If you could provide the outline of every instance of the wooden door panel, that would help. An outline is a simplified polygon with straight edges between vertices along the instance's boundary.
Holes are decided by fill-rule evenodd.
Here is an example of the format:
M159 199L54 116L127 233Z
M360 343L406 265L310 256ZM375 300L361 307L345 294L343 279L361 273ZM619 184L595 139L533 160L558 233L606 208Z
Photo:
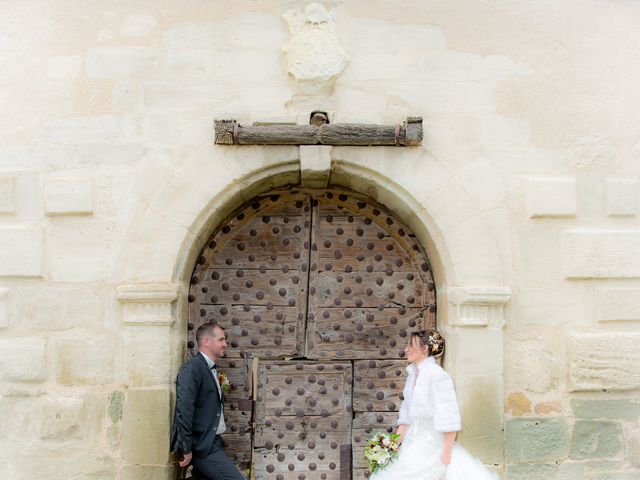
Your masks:
M225 421L227 429L223 437L227 453L233 461L237 463L241 468L246 469L250 467L252 457L251 444L252 430L251 426L252 412L252 406L250 401L252 390L252 374L250 362L246 359L222 358L217 361L218 372L226 374L230 382L230 390L224 393L224 407Z
M343 480L340 475L340 448L351 443L351 429L350 422L341 422L336 426L332 418L312 417L303 418L291 417L279 422L273 422L257 427L255 445L255 467L256 479L275 479L279 473L285 479L297 480L300 473L305 475L306 479L331 480Z
M365 360L354 362L354 400L353 409L358 412L367 411L380 411L384 412L391 411L398 411L402 400L402 392L406 379L407 374L406 370L407 362L395 360Z
M308 321L316 334L307 338L308 350L312 351L322 359L335 355L337 359L348 358L368 358L377 359L401 357L410 332L415 329L422 315L422 309L386 308L382 311L376 308L321 308L318 317Z
M360 306L377 308L381 305L385 306L389 304L408 308L416 306L422 306L423 302L422 298L423 292L421 286L415 279L412 273L396 272L390 274L385 274L381 272L356 272L348 273L344 272L324 271L318 274L313 288L316 288L317 303L319 308L339 306L346 307L353 307Z
M300 361L282 362L274 361L261 364L258 370L258 404L256 410L256 424L254 461L256 478L280 478L288 480L299 479L298 474L303 473L307 479L327 479L344 480L344 473L340 473L341 448L351 444L351 407L353 374L351 362L320 363Z
M230 347L227 351L227 358L237 358L249 355L255 357L269 358L290 357L299 354L301 350L305 331L300 327L303 323L303 314L298 307L284 307L250 306L248 309L239 305L203 305L204 314L201 318L205 320L218 320L229 317L224 323ZM224 316L221 311L228 311Z
M292 191L258 198L233 215L214 232L198 259L192 280L189 297L190 307L190 324L188 347L191 354L197 353L195 330L204 322L214 320L227 330L228 342L231 346L227 355L237 357L245 355L273 358L302 355L304 347L304 324L307 305L307 287L310 233L311 199L307 193Z
M305 236L305 231L308 231L308 224L305 228L306 216L264 215L249 223L233 234L233 236L218 249L217 254L210 265L214 268L236 268L253 269L263 267L269 270L277 270L286 267L292 268L300 264L300 260L303 255L304 245L308 240Z
M428 262L415 240L402 225L381 207L354 195L338 192L327 191L314 197L311 238L312 242L306 349L308 358L330 359L403 358L403 350L409 333L435 324L435 287Z
M288 306L296 306L300 301L301 296L306 289L304 283L300 281L300 275L296 272L289 271L285 273L278 270L267 270L263 273L257 270L226 270L208 269L206 280L200 281L201 285L207 287L206 292L199 290L197 298L200 304L224 304L229 305L238 304Z
M397 418L397 414L393 413L369 412L356 413L352 425L353 466L353 480L363 480L369 477L368 463L364 455L364 448L367 444L368 440L373 434L378 432L391 433L395 431L395 425Z

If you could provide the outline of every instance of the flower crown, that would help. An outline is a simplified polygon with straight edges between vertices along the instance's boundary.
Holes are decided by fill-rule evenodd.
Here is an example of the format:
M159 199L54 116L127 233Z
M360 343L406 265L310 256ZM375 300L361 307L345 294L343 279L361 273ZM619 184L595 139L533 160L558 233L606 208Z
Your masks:
M437 331L435 331L427 337L427 343L430 348L432 353L434 357L439 357L444 353L445 341L441 334Z

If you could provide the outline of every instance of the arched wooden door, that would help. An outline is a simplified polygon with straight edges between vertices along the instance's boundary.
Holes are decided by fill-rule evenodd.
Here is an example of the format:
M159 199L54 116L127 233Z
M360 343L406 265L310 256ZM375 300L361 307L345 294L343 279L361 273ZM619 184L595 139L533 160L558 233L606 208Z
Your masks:
M227 330L229 347L226 358L219 362L232 381L232 390L226 395L227 449L231 456L248 471L252 463L256 479L293 480L344 480L368 476L361 449L372 431L390 428L397 416L405 373L404 348L409 332L435 325L435 288L428 259L412 233L387 211L366 197L340 190L311 190L293 189L260 196L241 208L215 231L196 262L189 294L190 309L188 348L190 355L196 354L195 331L204 321L215 320Z

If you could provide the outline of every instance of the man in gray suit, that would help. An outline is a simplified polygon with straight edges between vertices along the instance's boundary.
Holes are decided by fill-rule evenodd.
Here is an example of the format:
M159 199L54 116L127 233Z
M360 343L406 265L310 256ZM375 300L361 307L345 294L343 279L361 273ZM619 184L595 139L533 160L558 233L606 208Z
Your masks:
M200 326L195 334L199 353L183 365L178 375L176 385L176 405L171 436L171 451L184 455L180 465L184 467L192 463L194 479L213 480L243 480L241 473L226 455L220 435L225 431L224 410L222 390L219 384L215 363L219 358L223 357L227 346L224 330L217 324L210 322Z

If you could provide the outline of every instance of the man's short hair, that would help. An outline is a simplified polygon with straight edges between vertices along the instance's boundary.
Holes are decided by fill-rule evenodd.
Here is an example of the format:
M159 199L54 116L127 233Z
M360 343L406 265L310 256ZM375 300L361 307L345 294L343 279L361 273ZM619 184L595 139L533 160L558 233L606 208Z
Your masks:
M224 328L220 326L220 325L213 321L210 321L203 324L197 329L196 334L196 341L200 346L201 339L206 336L209 337L213 337L216 328L217 328L224 332Z

